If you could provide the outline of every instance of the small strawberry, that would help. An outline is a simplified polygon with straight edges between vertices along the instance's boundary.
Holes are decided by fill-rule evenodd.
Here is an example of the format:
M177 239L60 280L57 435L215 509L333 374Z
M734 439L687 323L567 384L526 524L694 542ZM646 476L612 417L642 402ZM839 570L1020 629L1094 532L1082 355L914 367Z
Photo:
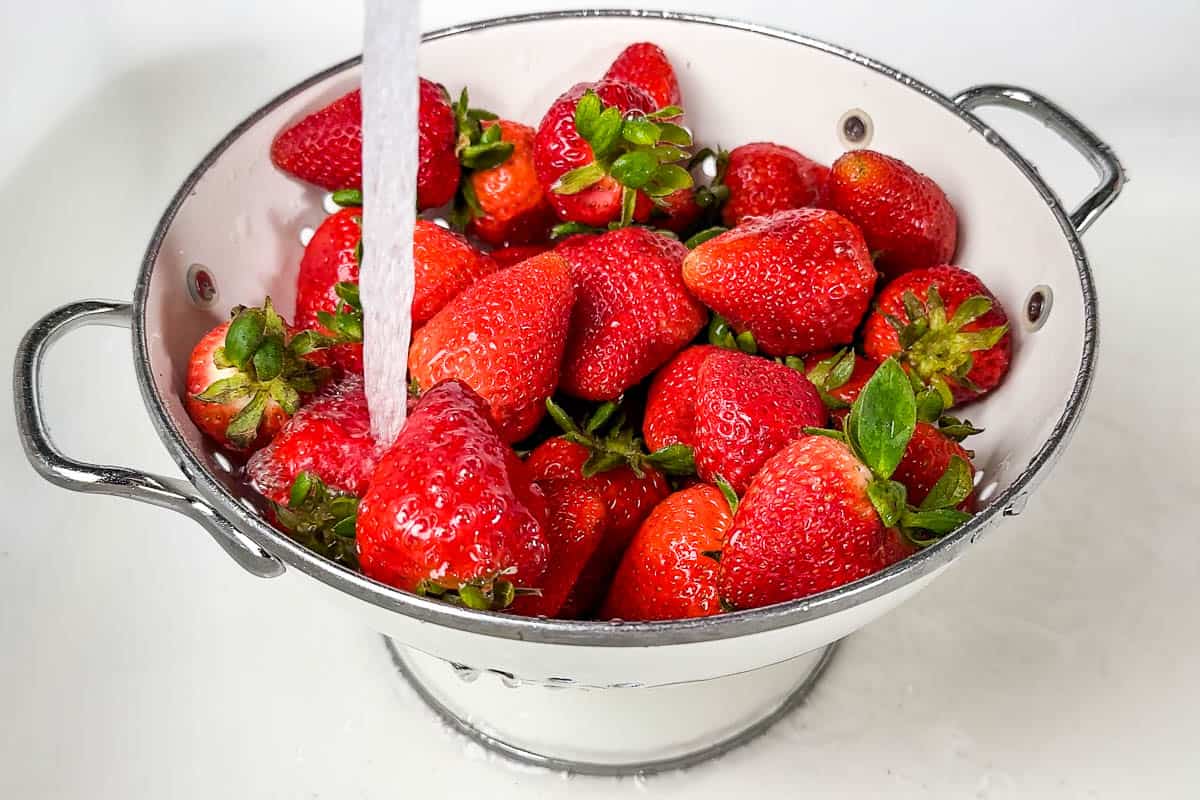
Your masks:
M730 151L724 173L724 184L727 189L727 197L722 208L722 217L725 225L731 228L740 224L750 217L770 215L778 211L816 206L821 205L823 191L830 169L783 145L763 142L743 145Z
M958 458L965 467L967 474L966 480L973 485L975 469L971 461L971 453L952 437L936 425L929 422L918 420L904 455L898 465L892 479L906 486L908 502L918 505L925 500L933 488L950 467L953 460ZM964 511L970 511L973 505L973 495L968 495L957 507Z
M217 326L208 332L195 347L189 361L186 383L185 407L194 424L223 447L235 451L250 451L262 447L274 437L287 419L300 408L302 396L314 393L327 377L327 371L318 368L302 357L288 327L267 298L262 308L235 307L230 321Z
M624 226L635 220L645 222L655 201L693 185L690 173L676 162L687 160L692 138L685 128L665 120L677 117L683 112L676 107L657 109L653 99L640 89L622 81L604 80L594 83L579 83L556 100L540 123L534 141L534 164L543 190L561 220L599 227L614 223Z
M1005 310L978 277L959 267L944 265L908 272L885 286L877 298L875 310L868 316L863 333L864 351L869 358L880 360L895 355L920 383L937 391L946 407L967 402L997 387L1009 369L1012 352L1012 339Z
M804 435L804 429L826 425L828 415L821 398L814 386L798 371L767 359L727 350L717 350L705 359L697 374L694 416L695 461L699 477L712 482L723 478L739 493L744 491L753 476L768 458L792 440Z
M683 350L656 373L649 387L643 416L642 431L647 446L654 450L681 443L691 448L695 446L695 409L698 377L701 365L710 354L717 352L718 348L710 345L694 345Z
M878 363L860 355L850 348L844 348L835 352L829 351L813 354L802 359L788 359L788 365L803 371L811 383L818 389L829 410L848 409L874 373Z
M657 108L683 105L677 78L671 63L662 49L650 42L634 43L624 49L616 58L605 74L603 79L624 81L645 91L652 99Z
M305 249L297 275L295 323L298 329L316 331L333 338L322 343L330 349L329 360L347 372L362 373L361 318L356 326L345 317L335 321L323 315L338 315L347 304L347 286L342 286L339 295L339 284L356 285L358 280L362 214L361 207L346 207L329 216L317 228ZM338 191L334 196L343 200L349 195L361 195L354 191ZM357 295L354 289L350 299L356 301ZM347 314L359 310L352 307Z
M752 219L695 247L684 260L683 279L693 294L730 324L737 333L750 332L761 350L770 355L783 356L811 352L850 342L871 301L877 276L862 236L851 223L836 213L818 208L781 211L770 216Z
M484 401L462 382L447 381L428 390L413 410L393 445L380 457L368 489L357 509L357 540L359 559L364 575L389 585L476 608L504 608L512 603L516 587L537 587L549 562L544 495L530 480L525 466L498 436Z
M366 491L377 456L375 442L371 434L369 414L361 376L352 374L327 386L288 421L270 443L251 457L246 466L246 476L256 490L275 503L287 503L295 480L302 473L310 473L333 491L359 497Z
M415 334L408 358L409 373L423 391L451 377L465 382L487 402L504 440L515 443L532 432L545 412L545 403L557 387L574 297L569 266L557 253L546 253L480 279L446 305Z
M486 243L493 245L520 245L547 241L557 218L538 179L533 160L534 129L516 122L499 120L482 122L481 145L508 144L509 153L502 162L485 167L495 156L482 162L464 160L465 165L477 164L464 180L462 186L463 205L461 212L467 219L466 230Z
M682 619L713 615L722 611L717 588L720 550L733 519L728 503L720 490L710 485L698 485L674 493L657 505L640 527L622 558L600 616L635 621Z
M308 115L276 136L271 147L271 159L278 168L300 179L331 190L362 187L362 115L360 90L354 90L325 107ZM454 150L456 132L454 115L444 88L422 77L419 90L417 203L420 210L439 207L449 202L455 194L459 178L459 165Z
M890 279L909 271L949 263L955 252L957 237L957 217L953 207L940 187L931 179L917 172L900 160L873 151L860 149L847 152L834 163L827 186L826 205L844 215L860 228L869 248L875 255L876 266Z
M968 470L962 460L952 459L949 467L917 508L907 502L905 486L891 479L907 448L917 420L917 401L908 377L893 359L882 363L855 402L845 423L845 434L831 431L799 438L771 457L752 481L738 507L722 553L719 587L723 602L734 608L754 608L804 597L866 577L960 525L970 515L956 509L972 491Z
M698 203L695 191L689 188L679 190L660 199L656 205L655 212L650 221L653 226L682 235L687 233L696 227L705 214L705 209Z
M507 268L554 248L552 243L540 243L538 244L515 245L494 249L489 254L500 268Z
M596 236L583 235L568 237L555 248L569 263L576 292L576 304L560 384L563 392L590 400L612 400L650 374L694 337L704 325L707 313L684 286L679 267L688 251L679 242L643 227L618 229Z
M564 482L546 490L549 519L546 532L550 550L548 566L539 586L540 594L517 597L511 607L512 612L520 615L553 617L558 616L581 573L603 538L609 516L604 501L591 489L579 483Z

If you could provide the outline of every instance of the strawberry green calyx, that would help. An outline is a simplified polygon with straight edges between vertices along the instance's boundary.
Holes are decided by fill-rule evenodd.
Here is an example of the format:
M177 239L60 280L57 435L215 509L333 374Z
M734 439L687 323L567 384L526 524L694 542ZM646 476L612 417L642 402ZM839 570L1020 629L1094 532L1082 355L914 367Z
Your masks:
M964 300L948 318L943 301L936 287L930 286L923 302L911 290L903 293L902 300L909 322L905 323L889 314L886 319L896 332L901 350L899 357L923 387L933 389L941 395L945 408L953 405L953 396L946 379L950 378L964 387L975 389L968 375L974 364L972 353L987 350L997 345L1008 331L1008 324L974 331L963 331L962 328L978 319L992 309L993 301L986 296L976 295Z
M707 331L707 339L710 344L724 349L738 351L751 355L756 355L758 351L757 343L753 333L747 330L737 334L726 320L718 314L713 313Z
M719 210L729 197L729 188L725 183L730 157L729 151L719 148L715 150L707 147L700 150L693 156L688 165L689 171L701 166L711 159L712 163L713 178L707 186L701 185L696 188L695 199L699 206L709 212L710 217L719 218Z
M609 227L625 227L632 223L638 191L643 192L659 205L669 195L693 185L691 174L679 164L691 156L684 148L692 146L692 135L682 126L669 121L682 115L682 109L671 106L646 114L635 112L622 113L617 106L606 106L594 91L588 89L576 104L574 122L576 130L592 149L594 161L564 173L551 187L551 191L564 195L578 194L610 176L622 187L621 218Z
M236 373L215 381L194 397L201 402L223 404L249 399L229 423L225 432L230 442L240 447L248 447L255 441L269 402L273 401L289 416L299 409L302 394L312 394L328 378L329 372L306 361L292 348L296 337L289 337L285 324L267 296L262 307L234 307L223 345L213 353L213 364L220 369L234 368Z
M343 189L332 192L331 197L332 201L337 205L343 208L361 207L363 204L363 198L361 190L357 189Z
M551 418L563 431L563 438L588 449L590 453L582 468L583 477L588 477L622 466L628 466L639 478L644 476L645 467L650 466L670 475L687 476L696 474L693 448L682 444L672 444L650 453L646 453L643 440L634 433L634 428L627 425L618 403L606 402L598 405L581 427L565 410L551 399L547 399L546 408Z
M842 437L856 455L870 470L873 477L867 488L868 497L886 527L899 529L915 546L927 546L969 519L971 515L957 509L973 490L970 466L958 456L953 457L945 472L918 507L908 504L906 487L890 478L904 455L917 423L917 400L909 378L894 357L881 364L855 401L845 419ZM813 430L809 432L837 436L836 432Z
M602 228L572 221L557 224L551 228L550 235L551 240L557 240L578 234L596 235L607 232L613 226ZM654 233L677 241L680 237L673 231L643 224L633 223L625 227L644 228Z
M945 413L945 401L940 391L934 388L922 388L914 387L917 406L917 417L919 421L934 424L943 435L960 443L970 436L982 433L983 429L973 426L970 420L961 420L954 416Z
M358 498L331 489L321 479L311 472L301 472L294 479L286 505L276 503L274 507L277 523L297 542L329 559L354 569L358 567L357 553L355 539Z
M489 169L504 163L511 155L514 149L514 144L501 140L501 129L497 124L484 128L481 122L498 120L497 115L486 110L470 107L468 91L464 86L458 100L450 104L455 118L457 134L455 152L464 168L475 170Z
M731 515L736 515L740 504L740 500L737 494L731 485L722 477L718 475L713 481L727 503Z
M849 409L849 404L835 397L831 393L843 386L851 379L856 363L856 356L852 348L843 348L833 355L819 362L806 372L806 376L818 391L824 403L829 410ZM786 357L784 364L805 373L803 360L795 357Z
M317 313L318 321L327 331L309 330L301 331L294 336L290 346L295 355L304 355L314 351L342 344L359 343L363 342L363 312L358 285L353 282L339 282L333 287L341 302L335 312L321 311Z
M715 225L706 228L689 237L684 244L690 250L694 249L705 242L722 234L730 229L721 225Z
M458 605L477 610L487 610L498 611L507 608L518 596L533 595L541 595L541 589L517 587L503 576L512 574L513 570L504 570L493 576L477 578L453 586L430 579L422 580L415 589L418 595L430 597L454 605Z

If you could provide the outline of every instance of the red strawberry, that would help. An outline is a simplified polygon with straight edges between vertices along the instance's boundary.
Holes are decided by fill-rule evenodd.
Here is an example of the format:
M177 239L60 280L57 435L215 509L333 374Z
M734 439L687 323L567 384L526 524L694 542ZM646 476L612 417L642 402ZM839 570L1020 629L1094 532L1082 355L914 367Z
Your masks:
M722 317L738 332L750 332L765 353L778 356L811 352L851 341L873 295L877 275L860 233L849 221L832 211L799 208L751 220L694 248L683 263L683 279L693 294Z
M977 276L958 267L945 265L908 272L885 286L877 298L875 310L868 316L863 332L864 350L869 358L880 360L895 355L923 382L939 391L946 406L967 402L995 388L1007 372L1011 360L1012 342L1007 315L998 301Z
M683 128L653 115L656 105L650 96L640 89L622 81L606 80L577 84L556 100L540 123L534 141L534 163L541 186L560 219L599 228L613 222L646 221L652 209L652 198L662 198L692 185L690 173L676 163L688 159L688 153L680 148L691 146L691 135Z
M658 216L652 217L652 225L681 235L695 227L703 215L705 210L697 201L695 191L689 188L679 190L661 199L656 208Z
M428 220L418 219L414 231L414 294L412 317L414 329L424 325L456 297L483 277L496 271L497 265L492 258L474 247L460 235Z
M826 351L807 356L797 365L789 363L789 365L803 367L806 377L816 387L831 410L850 407L878 366L878 362L862 357L849 347L836 352Z
M955 252L957 236L957 220L955 211L944 193L933 180L917 172L900 160L869 150L851 150L834 162L827 187L826 205L844 215L860 228L869 248L876 256L875 264L886 276L893 278L906 272L949 262Z
M538 243L540 244L515 245L492 250L489 254L499 267L504 268L512 266L534 256L553 249L553 245L549 243Z
M604 76L604 80L617 80L626 82L643 90L652 98L656 108L679 107L682 103L678 82L674 70L665 53L657 46L648 42L631 44L618 55Z
M970 516L955 509L972 490L964 465L955 462L917 508L908 504L904 487L890 478L904 455L916 423L917 403L909 379L893 359L881 364L856 401L845 424L845 434L802 436L772 456L755 476L740 503L722 553L719 587L723 600L737 608L759 607L815 594L870 575L913 550L904 540L926 544L956 527Z
M944 474L954 458L961 459L966 467L969 481L973 482L975 472L970 453L957 441L928 422L918 421L905 453L892 477L906 487L908 502L918 505L924 501L933 487ZM974 497L968 496L958 507L966 512L972 509Z
M810 159L789 147L772 143L751 143L736 148L730 151L723 184L728 188L728 197L722 208L722 217L726 226L733 227L754 216L766 216L779 211L820 205L824 186L830 172L829 168Z
M235 307L233 319L210 330L193 349L188 366L184 404L189 415L198 428L223 447L235 451L252 451L265 445L274 437L288 417L299 409L303 396L315 392L327 374L291 351L292 337L287 324L277 315L268 297L262 308Z
M423 391L450 377L465 382L485 399L505 441L516 442L532 432L545 412L545 403L557 386L574 298L569 267L562 257L554 253L546 253L504 270L483 277L451 301L415 334L408 358L409 372Z
M751 478L768 458L790 441L804 435L804 428L825 426L828 416L820 395L803 374L787 366L765 359L730 350L719 350L706 358L698 371L695 399L695 459L698 476L711 482L724 478L738 494L746 490Z
M286 503L294 481L303 472L311 473L334 491L356 496L365 494L377 456L375 441L371 435L369 414L361 375L349 375L331 384L295 414L268 445L254 454L246 465L246 476L257 491L276 503Z
M680 274L680 265L688 251L677 241L644 228L623 228L595 236L571 236L555 248L570 264L577 297L560 385L564 393L592 400L612 400L647 376L693 338L703 326L707 316L703 307L688 293Z
M513 601L513 588L538 586L549 559L544 496L531 482L524 465L496 433L483 400L459 381L448 381L431 388L418 403L392 446L380 459L357 512L357 545L363 574L388 585L480 608L505 607Z
M672 494L657 506L641 526L626 551L611 585L601 616L626 620L665 620L709 616L722 611L716 584L720 565L716 559L733 518L727 502L718 489L708 485L698 485Z
M511 608L512 612L520 615L553 617L559 615L570 592L603 537L608 517L604 502L593 490L579 483L563 482L546 491L549 519L546 531L550 549L549 563L540 585L541 594L517 597Z
M271 146L271 159L277 167L300 179L328 189L362 188L362 119L360 90L354 90L325 107L310 114L277 135ZM423 77L420 81L417 199L419 209L436 208L449 202L455 193L459 177L459 164L454 152L455 122L445 90Z
M484 138L493 127L499 130L499 140L512 144L512 151L502 163L486 169L477 169L468 176L464 185L468 206L471 211L467 231L491 245L524 244L548 241L551 227L558 221L537 177L533 157L534 129L513 121L483 122Z
M358 253L360 248L362 211L359 207L347 207L331 215L317 228L305 249L297 276L297 288L295 320L297 328L303 330L315 330L327 335L336 335L336 332L321 322L321 314L335 314L344 307L345 301L338 293L338 283L357 284L359 269ZM347 336L345 341L332 345L329 357L321 356L317 360L326 358L346 372L362 373L361 325L356 336Z
M682 351L655 375L649 387L644 411L642 431L648 448L656 450L675 444L681 444L691 447L695 447L695 408L698 377L701 365L710 354L717 352L719 348L709 345L695 345Z

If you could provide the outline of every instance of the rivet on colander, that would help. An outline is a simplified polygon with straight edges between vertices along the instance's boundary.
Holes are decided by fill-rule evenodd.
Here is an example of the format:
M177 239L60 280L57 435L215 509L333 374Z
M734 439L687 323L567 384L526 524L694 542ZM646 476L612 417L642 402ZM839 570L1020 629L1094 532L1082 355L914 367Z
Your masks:
M1024 318L1026 330L1035 331L1041 328L1048 318L1052 306L1053 294L1051 288L1042 284L1033 288L1029 294L1024 305Z
M186 287L189 297L196 306L204 308L211 306L217 298L217 289L215 280L206 267L200 264L192 264L188 269L186 276Z
M864 147L868 145L873 137L873 123L869 115L861 109L851 109L842 115L838 123L838 136L842 143L850 148Z

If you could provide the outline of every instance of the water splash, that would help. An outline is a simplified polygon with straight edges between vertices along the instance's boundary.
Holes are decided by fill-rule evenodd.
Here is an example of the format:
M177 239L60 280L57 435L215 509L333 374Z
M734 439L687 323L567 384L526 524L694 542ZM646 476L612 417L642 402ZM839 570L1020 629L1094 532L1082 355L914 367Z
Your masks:
M366 393L374 437L383 445L392 443L404 423L407 397L406 365L411 328L411 306L414 289L412 240L415 222L418 113L417 51L420 39L419 3L414 0L398 3L387 0L365 0L362 88L363 124L363 260L359 281L364 310L364 365Z

